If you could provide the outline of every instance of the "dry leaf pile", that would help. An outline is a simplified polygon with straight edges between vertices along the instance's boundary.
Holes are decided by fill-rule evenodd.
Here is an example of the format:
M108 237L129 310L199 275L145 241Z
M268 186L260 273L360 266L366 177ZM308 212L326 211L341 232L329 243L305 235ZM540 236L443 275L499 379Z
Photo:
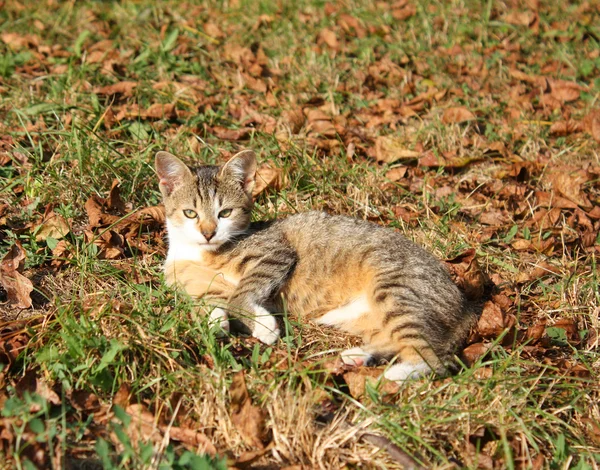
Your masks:
M233 0L217 6L197 1L155 5L146 0L109 6L99 2L0 2L0 364L0 459L50 468L97 459L104 445L111 456L128 455L125 466L156 467L171 455L204 454L236 468L448 467L485 468L596 468L600 451L599 376L600 306L597 259L600 254L600 81L600 11L597 2L492 2L484 13L480 4L401 0L389 2L263 4ZM160 265L166 251L164 214L151 165L156 149L168 149L192 162L222 163L247 146L257 151L260 160L254 192L260 217L269 218L314 209L348 214L401 230L442 258L479 318L458 358L456 376L400 385L378 380L385 367L349 369L337 359L339 351L356 343L355 339L325 331L292 316L289 337L269 349L247 337L213 338L202 323L199 309L160 286Z

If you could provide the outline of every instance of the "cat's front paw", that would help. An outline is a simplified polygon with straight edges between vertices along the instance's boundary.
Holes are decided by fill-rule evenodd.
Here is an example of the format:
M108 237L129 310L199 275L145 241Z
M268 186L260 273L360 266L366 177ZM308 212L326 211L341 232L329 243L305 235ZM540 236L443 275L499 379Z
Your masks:
M279 337L280 331L278 327L276 318L263 308L261 307L256 307L255 309L254 326L252 332L252 336L256 338L260 341L268 345L275 343Z
M426 362L412 364L408 363L400 363L392 365L385 371L384 376L387 379L398 383L402 383L409 380L421 378L426 376L432 372L432 370Z
M353 367L367 366L371 362L372 356L359 347L355 347L344 351L341 354L342 361L347 365Z
M224 309L218 308L214 308L209 317L209 326L214 327L219 327L220 329L217 333L218 338L223 336L230 331L230 326L227 313Z

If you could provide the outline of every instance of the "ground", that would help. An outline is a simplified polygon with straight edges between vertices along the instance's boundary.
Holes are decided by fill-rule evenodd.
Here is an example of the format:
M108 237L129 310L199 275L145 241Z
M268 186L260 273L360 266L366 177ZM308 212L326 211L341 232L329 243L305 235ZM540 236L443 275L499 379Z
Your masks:
M0 0L0 319L0 397L1 405L0 459L7 468L218 468L598 468L600 461L600 301L597 259L600 252L600 2L476 1L294 1L129 2ZM153 158L158 149L170 150L190 163L221 163L243 147L256 150L261 165L256 193L255 219L269 219L312 209L352 215L398 230L445 260L457 283L480 308L481 317L466 346L457 356L458 372L446 378L428 377L400 385L378 379L384 369L342 367L338 352L358 342L285 313L283 339L268 347L246 337L218 337L191 300L164 287L160 267L167 247Z

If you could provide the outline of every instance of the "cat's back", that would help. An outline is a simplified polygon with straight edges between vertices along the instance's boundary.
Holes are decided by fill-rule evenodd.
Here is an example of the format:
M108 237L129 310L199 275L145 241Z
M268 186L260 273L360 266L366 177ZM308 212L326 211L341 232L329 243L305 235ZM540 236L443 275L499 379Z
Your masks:
M383 227L371 222L343 215L332 215L325 212L313 211L294 215L278 221L278 230L282 231L293 246L302 252L311 253L320 248L328 249L337 254L344 252L358 256L365 252L376 253L383 255L388 252L394 259L416 256L431 256L426 251L419 247L397 231L388 227Z

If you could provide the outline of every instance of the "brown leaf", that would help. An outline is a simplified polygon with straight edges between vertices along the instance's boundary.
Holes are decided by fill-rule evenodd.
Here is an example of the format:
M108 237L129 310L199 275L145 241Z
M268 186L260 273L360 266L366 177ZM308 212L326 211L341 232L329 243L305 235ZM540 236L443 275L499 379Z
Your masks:
M60 397L44 379L38 376L37 370L33 369L29 369L25 374L25 375L18 380L15 385L15 391L21 396L26 391L30 393L35 392L47 401L54 405L60 405L61 403Z
M266 438L265 419L264 412L258 407L253 405L246 386L245 375L243 370L234 375L230 389L231 403L231 418L232 422L246 443L251 446L260 449L264 448L263 442Z
M281 189L283 184L283 171L279 168L274 168L267 164L262 164L257 170L254 189L252 194L254 198L268 189L270 190L277 191Z
M247 140L255 129L251 128L247 128L230 129L218 126L214 126L210 128L208 130L220 139L232 141Z
M102 226L103 222L103 218L105 215L102 209L104 203L103 199L97 196L93 195L86 202L84 206L88 216L88 224L90 228L94 228Z
M403 21L413 16L417 13L417 9L415 5L411 4L407 4L399 8L393 9L391 13L393 18L399 21Z
M113 84L98 88L94 91L98 94L112 96L112 95L121 94L125 96L131 96L133 90L138 84L137 82L129 81L123 81Z
M552 275L561 275L561 268L552 265L545 261L542 261L536 264L536 265L529 275L529 280L535 280L545 276Z
M20 49L26 47L35 47L39 45L40 40L39 36L31 34L22 35L17 33L11 32L3 32L0 37L4 43L16 49Z
M551 126L549 131L551 135L558 136L565 136L569 135L573 133L581 132L582 128L581 123L571 120L566 121L560 121L554 122Z
M434 168L438 167L445 166L446 162L444 158L440 155L436 155L433 151L429 150L420 158L419 157L418 166L422 166L430 168Z
M558 80L551 79L549 82L551 94L554 98L563 103L574 101L579 99L582 87L576 83L562 80Z
M525 333L525 338L533 343L535 343L541 339L544 336L545 332L545 325L543 324L537 324L528 328L526 334Z
M511 243L512 248L517 251L526 251L530 249L532 245L532 241L525 239L517 239Z
M344 373L343 378L347 385L351 396L357 399L364 395L367 382L374 384L378 381L381 376L383 371L380 369L369 367L360 367ZM396 393L399 389L399 384L382 378L383 381L380 390L383 393L391 394Z
M88 413L92 413L100 410L102 405L99 400L98 396L91 392L83 390L72 390L69 395L69 399L73 407L78 410Z
M339 46L337 37L335 33L329 29L325 28L326 29L321 30L318 36L318 44L324 43L330 48L334 50L338 50Z
M486 354L489 350L491 346L490 344L486 344L482 342L472 344L463 350L462 354L466 364L470 367L480 358Z
M282 113L282 122L290 128L292 134L296 134L300 131L304 124L305 120L304 114L301 109L298 108L296 109L287 110Z
M217 453L217 449L207 435L200 431L188 428L160 425L160 428L163 433L168 434L170 438L176 441L181 442L195 452L200 453L207 454L214 457Z
M481 315L477 324L477 329L480 335L487 338L494 338L501 334L505 327L505 319L502 310L494 303L488 300L485 304Z
M44 219L36 231L35 236L36 241L44 241L48 238L61 239L69 233L70 227L67 221L61 216L51 211Z
M31 281L21 274L26 257L26 253L19 241L15 241L6 255L5 255L0 264L0 282L6 291L9 302L18 308L29 308L33 305L30 295L33 290L33 285Z
M155 103L148 108L144 110L139 112L139 117L143 118L152 119L172 119L178 116L177 115L176 108L174 104L167 104Z
M470 111L464 107L452 107L445 110L442 118L442 122L447 124L450 123L460 123L475 120L476 116Z
M390 136L378 136L375 142L375 157L378 162L383 163L391 163L398 160L405 159L413 159L421 157L421 152L410 150L405 147L402 139Z
M107 202L107 207L110 209L115 210L121 213L125 213L126 209L125 203L122 199L120 193L120 188L119 181L116 179L113 181Z
M489 209L481 214L479 219L482 224L493 226L503 226L508 220L504 213L498 210L494 209Z
M405 177L408 169L408 167L404 166L401 166L393 168L392 169L387 172L386 171L385 177L393 182L399 181Z
M569 200L575 203L584 209L591 209L592 205L589 199L582 190L582 186L589 181L589 175L583 170L574 166L564 166L555 168L548 176L554 190Z
M225 37L225 35L222 30L221 30L217 24L210 22L206 22L204 25L204 32L208 35L213 38L221 38Z
M592 135L596 142L600 143L600 110L593 110L583 119L582 123L583 129L587 132Z
M513 11L508 14L503 18L506 23L518 26L530 26L534 22L536 18L536 14L532 11L528 11L522 12Z
M456 283L463 291L468 299L473 300L479 299L483 296L485 285L487 281L487 277L481 269L477 260L475 249L470 249L453 259L447 260L445 262L450 271L453 276Z
M153 414L142 404L131 404L125 408L126 413L131 416L131 423L125 429L131 440L133 447L137 448L141 440L143 442L151 441L155 443L160 443L164 439L158 427L157 422Z
M571 341L578 341L579 339L578 328L576 322L572 319L560 319L555 323L550 326L557 328L561 328L566 332L567 338Z

